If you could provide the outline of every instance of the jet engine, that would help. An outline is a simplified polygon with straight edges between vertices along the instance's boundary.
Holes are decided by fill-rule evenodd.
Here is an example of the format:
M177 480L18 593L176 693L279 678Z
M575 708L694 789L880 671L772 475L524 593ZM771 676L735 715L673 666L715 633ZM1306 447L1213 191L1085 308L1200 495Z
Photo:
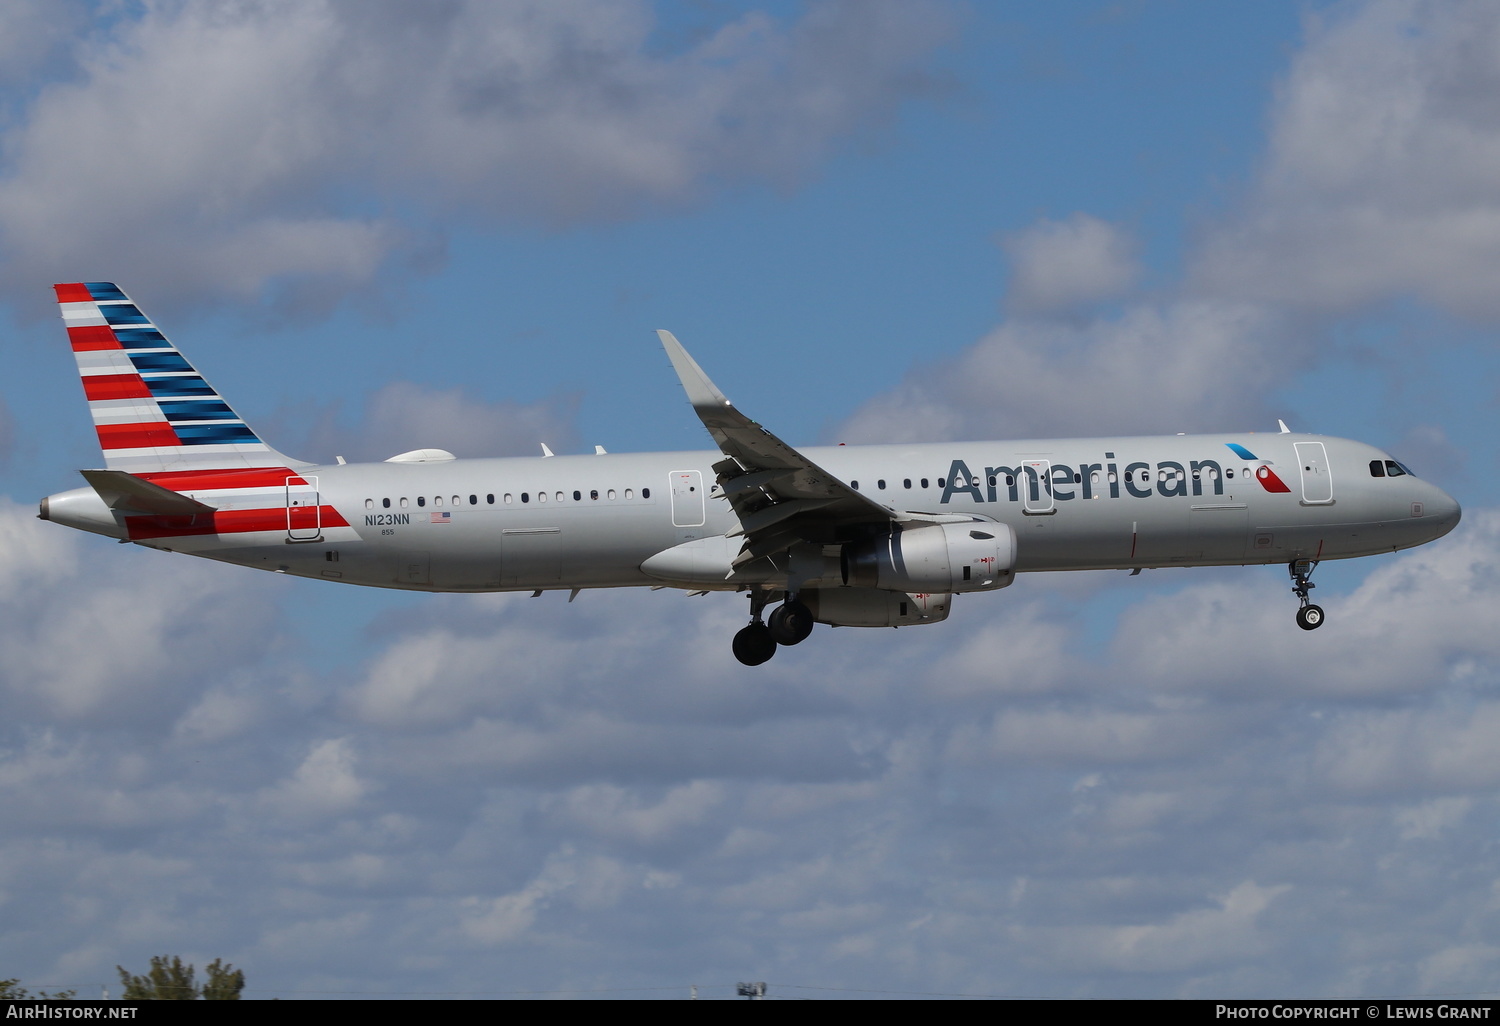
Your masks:
M1017 546L1015 532L1010 526L989 521L968 521L957 523L901 523L877 538L845 544L841 553L841 571L845 586L908 593L958 593L991 590L1007 586L1013 581Z

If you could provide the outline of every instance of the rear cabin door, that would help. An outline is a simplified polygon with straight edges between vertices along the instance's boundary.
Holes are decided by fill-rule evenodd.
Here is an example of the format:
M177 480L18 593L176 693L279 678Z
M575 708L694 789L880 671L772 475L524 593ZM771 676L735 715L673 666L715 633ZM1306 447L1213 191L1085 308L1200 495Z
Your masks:
M321 509L317 476L289 477L285 479L287 520L287 538L292 541L314 541L321 538Z

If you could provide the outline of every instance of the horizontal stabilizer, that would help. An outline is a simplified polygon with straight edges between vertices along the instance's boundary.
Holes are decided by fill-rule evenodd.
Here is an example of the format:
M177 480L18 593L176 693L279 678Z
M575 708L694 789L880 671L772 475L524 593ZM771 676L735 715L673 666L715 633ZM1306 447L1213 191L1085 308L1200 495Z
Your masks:
M84 470L80 472L110 509L131 512L165 515L195 515L215 512L216 508L122 471L114 470Z

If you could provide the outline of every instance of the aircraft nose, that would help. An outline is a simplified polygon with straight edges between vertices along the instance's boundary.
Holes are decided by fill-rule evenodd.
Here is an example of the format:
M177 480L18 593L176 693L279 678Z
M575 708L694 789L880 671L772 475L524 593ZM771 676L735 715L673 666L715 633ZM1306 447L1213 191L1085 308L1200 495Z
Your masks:
M1430 485L1430 495L1424 499L1426 516L1438 530L1434 537L1440 537L1450 532L1461 521L1461 508L1457 500L1441 489Z

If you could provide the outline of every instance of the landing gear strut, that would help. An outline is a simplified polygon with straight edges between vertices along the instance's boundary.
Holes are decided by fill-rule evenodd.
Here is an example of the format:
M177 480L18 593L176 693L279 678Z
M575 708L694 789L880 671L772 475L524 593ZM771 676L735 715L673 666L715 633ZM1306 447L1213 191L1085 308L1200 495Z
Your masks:
M1300 601L1300 607L1296 615L1296 621L1299 627L1309 631L1321 626L1325 618L1323 608L1310 602L1309 591L1316 586L1310 582L1311 575L1318 564L1317 560L1297 559L1289 563L1289 573L1294 583L1292 589Z
M774 656L778 644L763 618L763 610L769 599L769 594L757 588L750 591L751 613L751 623L735 635L732 645L733 652L738 661L747 666L760 665Z

